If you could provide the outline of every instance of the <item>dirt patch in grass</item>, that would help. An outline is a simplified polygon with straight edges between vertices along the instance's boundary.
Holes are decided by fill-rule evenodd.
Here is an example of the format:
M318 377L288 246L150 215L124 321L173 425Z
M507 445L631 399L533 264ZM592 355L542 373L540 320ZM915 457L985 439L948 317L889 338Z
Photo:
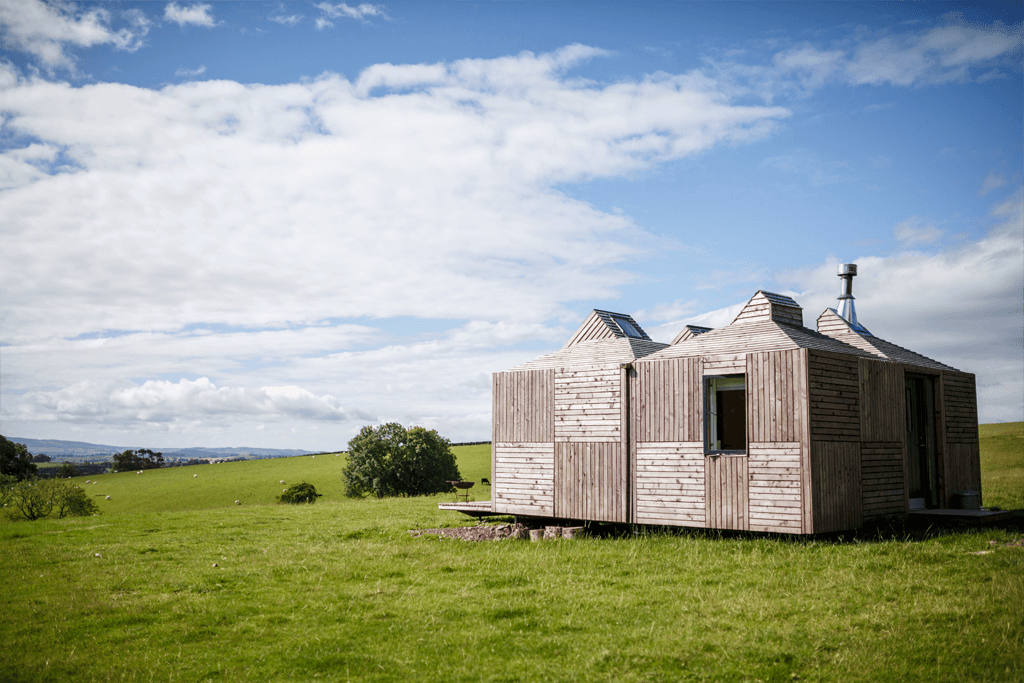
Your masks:
M485 541L500 540L512 537L514 530L523 527L518 524L501 524L497 525L482 525L462 527L410 530L409 532L414 538L426 535L434 535L444 538L451 538L469 541Z

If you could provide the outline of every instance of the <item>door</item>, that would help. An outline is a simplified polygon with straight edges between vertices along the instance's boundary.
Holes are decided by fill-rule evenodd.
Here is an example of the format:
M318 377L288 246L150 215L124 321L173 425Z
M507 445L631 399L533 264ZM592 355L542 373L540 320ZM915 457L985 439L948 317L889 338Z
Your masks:
M910 509L938 508L938 463L936 451L935 395L934 378L929 376L907 373L905 377L907 446L907 465Z

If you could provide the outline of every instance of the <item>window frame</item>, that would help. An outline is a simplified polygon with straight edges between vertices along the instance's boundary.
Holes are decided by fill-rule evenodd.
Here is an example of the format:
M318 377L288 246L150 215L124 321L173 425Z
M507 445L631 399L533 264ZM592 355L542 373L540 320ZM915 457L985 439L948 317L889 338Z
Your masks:
M747 433L747 415L748 409L746 389L746 377L745 373L718 375L704 375L702 385L704 394L703 399L704 417L704 450L706 455L746 455L748 451L749 437ZM718 424L717 393L723 391L743 391L744 410L743 417L744 445L742 449L727 449L715 448Z

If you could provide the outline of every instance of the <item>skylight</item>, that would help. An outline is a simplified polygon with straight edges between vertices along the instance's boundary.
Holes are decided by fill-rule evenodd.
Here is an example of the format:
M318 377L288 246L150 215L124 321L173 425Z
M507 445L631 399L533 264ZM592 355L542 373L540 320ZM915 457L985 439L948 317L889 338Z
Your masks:
M620 316L612 316L613 319L622 331L627 337L638 338L644 338L644 336L627 318Z

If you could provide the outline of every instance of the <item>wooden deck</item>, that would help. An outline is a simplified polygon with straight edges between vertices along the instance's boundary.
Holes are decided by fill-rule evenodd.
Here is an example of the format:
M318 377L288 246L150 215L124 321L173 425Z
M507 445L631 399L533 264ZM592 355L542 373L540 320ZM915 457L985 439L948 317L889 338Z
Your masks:
M448 503L442 503L438 504L438 508L442 510L449 510L458 511L470 516L477 517L496 515L501 513L493 512L491 501L469 501L471 502Z
M945 524L954 523L975 524L979 525L1009 520L1016 516L1016 511L1010 510L1000 510L996 511L987 509L975 510L949 509L929 509L910 512L910 520L923 523L932 523Z

